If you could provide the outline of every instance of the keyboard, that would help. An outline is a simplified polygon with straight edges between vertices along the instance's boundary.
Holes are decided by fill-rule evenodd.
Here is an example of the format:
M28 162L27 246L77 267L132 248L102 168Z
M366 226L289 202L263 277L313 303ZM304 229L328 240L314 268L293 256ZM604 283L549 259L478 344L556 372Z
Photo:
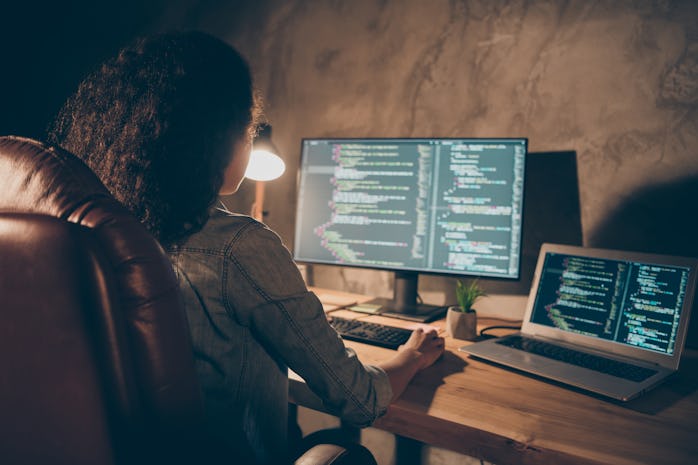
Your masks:
M498 341L497 343L517 349L567 363L636 382L642 381L657 373L657 371L604 357L574 350L549 343L521 336L511 336Z
M410 330L374 323L362 320L355 320L336 317L332 317L329 321L331 326L345 339L383 347L395 350L401 345L405 343L413 331Z

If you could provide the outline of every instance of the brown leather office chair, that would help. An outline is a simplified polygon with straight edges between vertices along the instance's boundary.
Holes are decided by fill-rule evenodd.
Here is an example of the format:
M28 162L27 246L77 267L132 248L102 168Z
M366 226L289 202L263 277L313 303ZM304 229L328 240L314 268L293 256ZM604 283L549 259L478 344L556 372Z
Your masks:
M205 439L201 399L195 372L188 329L175 276L167 257L153 237L108 192L89 168L68 152L25 138L0 137L0 343L0 463L22 464L208 463L222 451ZM298 464L357 463L346 448L324 445L312 449L298 460Z
M6 463L105 463L132 462L180 449L181 440L171 447L160 448L178 435L191 438L185 432L202 419L202 404L196 378L188 330L176 280L169 262L156 240L113 198L94 175L80 160L66 152L28 139L0 137L0 331L1 348L0 421L4 423L0 437L0 460Z

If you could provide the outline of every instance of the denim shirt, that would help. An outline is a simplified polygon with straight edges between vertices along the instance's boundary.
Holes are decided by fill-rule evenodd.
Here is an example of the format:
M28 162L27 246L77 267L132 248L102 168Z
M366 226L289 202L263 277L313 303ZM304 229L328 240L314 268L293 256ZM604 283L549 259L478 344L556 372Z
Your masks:
M322 400L330 412L357 426L367 426L386 411L393 393L386 373L378 367L363 365L327 322L321 303L307 288L289 252L275 233L262 224L247 216L216 210L202 231L193 235L182 245L172 247L169 251L183 294L194 347L197 370L203 390L210 433L238 450L249 450L258 463L282 463L287 451L288 383L287 366L299 374Z

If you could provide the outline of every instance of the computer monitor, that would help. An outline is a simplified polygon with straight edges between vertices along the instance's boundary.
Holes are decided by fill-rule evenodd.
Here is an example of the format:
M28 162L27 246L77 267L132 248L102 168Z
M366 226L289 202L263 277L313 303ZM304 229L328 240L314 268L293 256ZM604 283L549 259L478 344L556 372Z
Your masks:
M394 299L377 299L371 303L378 314L419 321L428 321L442 316L446 308L418 303L417 285L419 273L518 279L520 267L523 195L527 138L402 138L328 139L302 139L293 253L296 262L370 268L395 272Z

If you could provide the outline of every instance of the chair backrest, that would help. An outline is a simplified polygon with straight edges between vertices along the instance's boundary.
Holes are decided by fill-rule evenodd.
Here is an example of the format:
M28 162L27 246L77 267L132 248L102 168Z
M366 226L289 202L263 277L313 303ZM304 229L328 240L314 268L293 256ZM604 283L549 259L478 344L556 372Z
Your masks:
M195 371L189 331L176 279L168 259L155 239L105 188L89 168L69 152L31 140L17 137L0 137L0 348L0 413L0 457L3 463L108 463L133 462L157 453L158 445L168 441L169 451L175 454L177 442L201 421L203 408ZM138 452L151 447L151 454Z

